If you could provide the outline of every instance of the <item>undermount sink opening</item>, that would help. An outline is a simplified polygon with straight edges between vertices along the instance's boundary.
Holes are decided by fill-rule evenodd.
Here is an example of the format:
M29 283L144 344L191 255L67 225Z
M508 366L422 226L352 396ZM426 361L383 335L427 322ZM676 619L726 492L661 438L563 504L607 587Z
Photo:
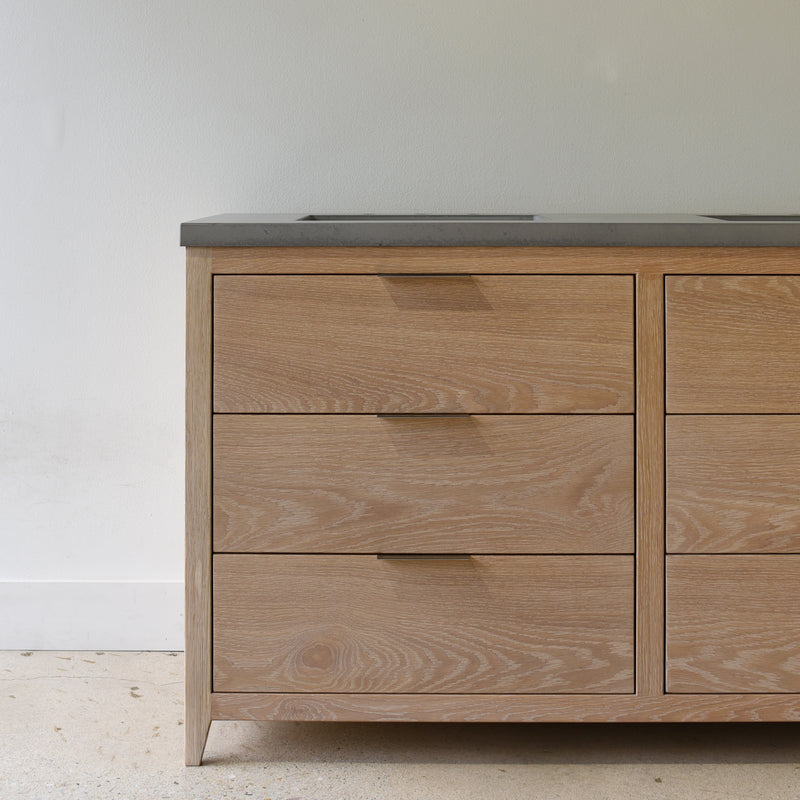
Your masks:
M705 218L724 221L741 222L795 222L800 221L800 214L788 214L784 215L776 214L734 214L732 215L701 215Z
M484 222L527 222L538 221L544 218L534 214L506 215L487 215L475 214L453 215L416 214L402 215L379 215L365 214L325 215L311 214L300 217L297 221L342 222Z

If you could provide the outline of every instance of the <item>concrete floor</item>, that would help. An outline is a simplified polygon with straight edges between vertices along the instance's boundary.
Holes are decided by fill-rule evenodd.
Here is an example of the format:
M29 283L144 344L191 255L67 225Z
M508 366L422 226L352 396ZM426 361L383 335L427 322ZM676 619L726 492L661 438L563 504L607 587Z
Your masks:
M212 723L204 767L186 768L182 765L183 657L181 653L0 652L0 799L11 800L62 798L187 798L191 800L221 800L252 797L258 800L434 800L438 798L492 799L633 798L800 800L800 726L789 724L719 725L466 725L456 724Z

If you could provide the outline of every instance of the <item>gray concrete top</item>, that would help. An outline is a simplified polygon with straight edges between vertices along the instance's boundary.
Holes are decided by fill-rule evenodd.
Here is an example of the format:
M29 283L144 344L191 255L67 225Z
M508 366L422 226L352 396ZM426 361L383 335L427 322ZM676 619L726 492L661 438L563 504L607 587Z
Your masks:
M224 214L182 223L181 228L181 246L567 246L800 246L800 215L699 215L683 214L661 215L323 215L301 214Z

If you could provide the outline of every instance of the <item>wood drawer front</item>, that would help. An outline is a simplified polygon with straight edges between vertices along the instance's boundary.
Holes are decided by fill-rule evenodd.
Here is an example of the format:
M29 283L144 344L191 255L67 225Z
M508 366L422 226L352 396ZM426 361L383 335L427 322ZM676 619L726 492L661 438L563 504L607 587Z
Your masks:
M214 549L218 552L333 552L632 553L634 546L634 436L632 416L601 415L430 417L379 417L355 415L217 415L214 420Z
M369 555L257 555L227 554L214 556L213 637L214 692L496 693L627 693L633 691L633 556L476 556L466 560L379 560Z
M214 280L214 410L220 412L317 413L442 412L491 413L633 412L633 280L631 276L426 276L422 277L338 276L217 276Z
M800 554L786 555L672 555L667 558L667 691L682 693L800 693Z
M800 416L785 415L677 416L667 418L667 546L670 553L800 553Z
M799 413L800 407L800 276L666 276L667 370L667 411L674 413Z

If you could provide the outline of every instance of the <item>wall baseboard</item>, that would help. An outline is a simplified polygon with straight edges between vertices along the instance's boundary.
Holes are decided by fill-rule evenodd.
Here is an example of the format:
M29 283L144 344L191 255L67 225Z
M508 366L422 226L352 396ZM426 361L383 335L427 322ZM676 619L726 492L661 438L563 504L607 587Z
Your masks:
M0 581L0 649L21 650L184 650L184 583L179 581L144 582L138 581Z

